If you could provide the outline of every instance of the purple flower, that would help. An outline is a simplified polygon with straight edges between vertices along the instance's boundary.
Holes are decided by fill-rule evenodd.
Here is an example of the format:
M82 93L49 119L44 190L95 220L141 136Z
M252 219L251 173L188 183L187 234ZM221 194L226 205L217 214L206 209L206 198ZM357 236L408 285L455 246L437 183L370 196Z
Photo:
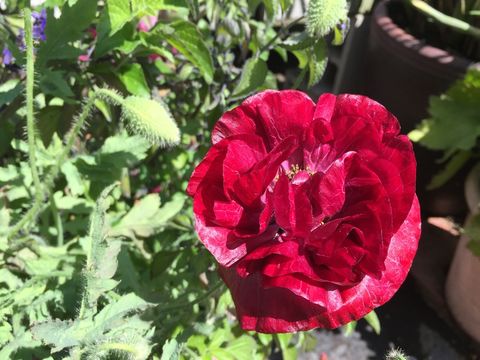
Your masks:
M12 52L9 49L6 45L5 46L2 51L3 63L5 65L9 65L13 63L14 59Z
M47 18L47 14L45 9L42 9L41 12L32 12L33 22L32 36L34 40L41 41L46 41L46 37L45 30ZM11 52L6 45L2 52L3 60L3 64L7 65L12 64L15 60ZM19 33L16 39L16 44L20 50L25 51L26 47L25 40L25 33L23 29L18 32Z
M32 15L34 19L33 28L33 38L36 40L46 41L46 38L45 30L47 18L47 14L45 9L42 9L40 13L36 12L33 12Z

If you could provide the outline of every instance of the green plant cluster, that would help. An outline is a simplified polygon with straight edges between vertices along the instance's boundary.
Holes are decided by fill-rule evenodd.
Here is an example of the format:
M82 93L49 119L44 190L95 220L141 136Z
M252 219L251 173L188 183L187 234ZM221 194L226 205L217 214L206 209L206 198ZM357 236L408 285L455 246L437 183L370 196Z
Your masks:
M433 176L427 189L437 189L446 183L472 160L478 161L480 153L479 145L480 133L480 70L476 68L471 68L464 77L453 84L443 95L430 97L429 111L430 117L422 121L409 135L411 139L432 150L443 151L443 158L439 160L445 164L444 169ZM480 215L476 214L468 222L463 230L470 238L468 246L475 255L480 256Z
M290 0L243 1L193 0L48 0L33 12L46 8L45 42L32 38L29 2L11 0L0 16L0 41L13 53L15 63L1 66L0 84L0 359L201 359L266 359L275 348L287 359L294 359L299 349L313 346L310 333L268 335L242 332L236 321L232 300L219 278L212 258L195 237L190 204L184 193L189 174L208 149L210 130L220 115L250 94L264 89L285 86L284 77L272 72L267 64L273 56L291 62L300 75L295 85L313 85L321 78L327 63L326 39L306 32L305 18L289 19ZM147 31L140 31L138 23L157 15L159 20ZM16 39L25 33L26 53ZM329 16L327 27L339 25ZM320 21L310 15L309 21Z

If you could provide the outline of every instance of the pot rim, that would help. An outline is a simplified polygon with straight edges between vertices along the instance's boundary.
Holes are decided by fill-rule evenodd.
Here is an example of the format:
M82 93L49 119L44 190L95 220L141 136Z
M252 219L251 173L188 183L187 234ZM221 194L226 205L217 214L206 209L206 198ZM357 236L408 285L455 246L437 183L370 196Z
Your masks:
M388 7L389 3L400 2L397 0L383 0L378 3L373 12L372 21L372 35L377 37L377 38L393 56L402 56L406 62L415 67L449 80L454 80L464 75L467 69L471 66L479 67L479 64L460 56L439 48L430 45L424 41L420 40L397 25L389 15L389 11Z

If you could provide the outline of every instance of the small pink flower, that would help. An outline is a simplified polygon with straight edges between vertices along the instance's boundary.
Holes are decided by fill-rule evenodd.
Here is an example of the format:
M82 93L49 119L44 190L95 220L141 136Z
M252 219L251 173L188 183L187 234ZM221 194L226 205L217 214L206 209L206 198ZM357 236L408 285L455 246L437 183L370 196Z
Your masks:
M141 32L149 32L155 25L158 21L158 16L145 16L143 17L142 17L137 25L137 30Z
M148 55L148 57L149 61L153 62L156 61L156 60L161 58L161 55L157 54L153 53L155 54L152 54Z
M83 54L78 56L78 61L83 62L88 62L90 59L90 55L86 54Z
M93 39L96 39L97 37L97 32L95 28L93 27L92 27L87 30L89 34L90 34Z
M154 187L150 190L150 193L160 193L162 190L162 188L160 184Z

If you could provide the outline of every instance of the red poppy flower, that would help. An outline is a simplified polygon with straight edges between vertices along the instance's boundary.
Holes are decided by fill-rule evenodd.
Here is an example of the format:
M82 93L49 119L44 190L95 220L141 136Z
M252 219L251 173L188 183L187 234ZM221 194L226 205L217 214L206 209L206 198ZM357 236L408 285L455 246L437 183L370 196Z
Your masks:
M316 105L302 91L265 91L249 98L239 106L223 115L214 128L212 135L213 146L192 174L187 191L193 198L196 229L200 239L220 264L220 273L232 293L239 319L244 329L262 332L290 332L318 327L334 328L360 318L390 299L405 279L415 254L420 233L420 213L415 191L416 163L411 143L406 136L400 134L398 120L381 105L365 96L323 94Z

